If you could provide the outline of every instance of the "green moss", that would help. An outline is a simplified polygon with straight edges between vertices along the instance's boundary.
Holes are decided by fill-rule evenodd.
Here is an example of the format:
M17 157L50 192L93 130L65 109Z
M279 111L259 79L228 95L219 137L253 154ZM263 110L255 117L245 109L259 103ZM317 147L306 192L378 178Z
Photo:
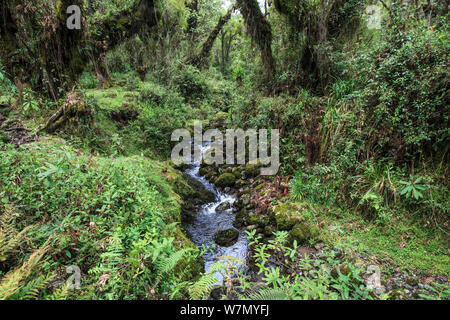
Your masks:
M261 163L260 159L257 159L257 163L255 164L247 163L245 167L245 172L248 178L249 177L255 177L259 174L260 170L258 169L261 167Z
M165 165L162 169L165 179L170 185L174 191L184 199L195 196L196 192L187 182L184 178L182 172L174 169L169 166Z
M258 191L262 189L264 186L264 184L262 183L258 185L254 188L254 191Z
M301 203L286 202L277 206L274 210L273 216L276 222L277 228L281 230L290 230L297 223L303 221L303 212L305 209L305 205Z
M234 168L233 168L232 172L233 174L236 178L237 179L241 179L242 175L242 172L240 168L238 167Z
M258 225L260 221L259 217L255 216L250 216L248 220L248 223L251 225Z
M225 168L222 172L223 173L232 173L233 172L233 168L231 167L227 167L229 168Z
M86 90L86 95L88 98L92 98L96 100L100 108L107 110L118 110L122 108L132 106L136 101L139 94L137 91L128 91L121 87L110 87L112 88L100 89L90 89Z
M221 175L215 180L215 185L222 188L226 187L230 187L234 186L236 179L234 175L230 173L225 173Z
M216 233L214 237L215 242L219 245L227 247L233 245L237 241L239 236L239 232L235 229L229 229L225 230L221 230Z
M302 244L313 238L315 235L315 231L313 227L309 224L305 222L301 222L303 223L299 223L295 224L289 234L291 241L292 241L296 240L298 244Z
M125 31L131 26L131 22L129 18L127 17L123 17L119 19L116 26L118 30Z

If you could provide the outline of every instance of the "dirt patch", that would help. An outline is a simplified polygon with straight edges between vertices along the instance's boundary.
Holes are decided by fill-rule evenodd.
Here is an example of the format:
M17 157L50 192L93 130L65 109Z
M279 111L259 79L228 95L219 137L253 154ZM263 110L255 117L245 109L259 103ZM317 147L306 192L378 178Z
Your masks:
M113 111L110 114L111 119L118 123L118 125L119 129L123 129L126 126L131 122L136 120L138 118L139 114L137 110L129 108L124 108L124 109Z
M14 144L17 147L21 145L35 141L37 138L36 134L35 136L30 135L30 130L26 128L22 122L16 119L8 118L10 111L10 106L0 105L0 140L6 143Z

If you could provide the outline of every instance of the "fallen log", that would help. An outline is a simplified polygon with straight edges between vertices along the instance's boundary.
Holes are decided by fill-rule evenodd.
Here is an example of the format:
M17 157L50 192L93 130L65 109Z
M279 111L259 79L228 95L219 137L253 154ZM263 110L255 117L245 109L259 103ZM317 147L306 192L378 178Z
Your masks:
M67 94L67 95L65 100L61 108L49 118L39 131L45 131L51 133L62 126L63 124L72 119L75 119L92 115L93 110L86 102L83 98L80 93L72 91Z

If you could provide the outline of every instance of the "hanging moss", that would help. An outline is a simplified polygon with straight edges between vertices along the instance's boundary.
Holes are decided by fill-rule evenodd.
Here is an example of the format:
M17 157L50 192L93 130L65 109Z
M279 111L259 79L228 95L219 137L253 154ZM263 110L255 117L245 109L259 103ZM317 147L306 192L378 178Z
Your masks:
M271 27L261 12L257 0L238 0L237 3L245 22L248 32L259 48L261 52L262 61L267 71L269 78L273 77L275 70L275 61L273 57L271 45L272 45L272 34Z

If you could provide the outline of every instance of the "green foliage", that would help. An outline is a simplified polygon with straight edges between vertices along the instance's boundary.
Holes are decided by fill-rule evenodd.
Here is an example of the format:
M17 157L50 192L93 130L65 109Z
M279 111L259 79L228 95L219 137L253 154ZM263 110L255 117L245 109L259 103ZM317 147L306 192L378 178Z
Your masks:
M0 62L0 95L7 94L14 92L17 90L16 88L7 76L6 70L4 66L1 63L1 59Z
M380 156L390 156L402 160L407 156L414 157L424 153L431 154L447 153L449 131L447 126L449 115L446 94L446 86L448 59L448 24L444 23L438 28L429 28L420 21L417 26L401 33L394 29L384 30L385 40L374 46L367 46L360 49L354 59L349 60L358 74L358 84L365 86L358 93L364 115L365 128L362 132L369 147L374 148ZM384 128L376 131L375 128Z
M20 242L24 232L34 225L33 242L37 244L42 243L52 234L57 234L59 242L52 250L53 260L48 254L43 261L47 267L39 272L43 276L45 270L54 271L64 265L77 264L87 275L82 279L84 288L82 295L105 299L119 299L157 296L170 293L171 287L183 278L184 272L174 271L180 263L186 264L196 263L197 251L181 233L178 225L180 218L179 196L174 193L162 174L162 165L139 157L125 158L94 158L80 154L56 141L48 141L18 151L2 146L0 178L2 188L0 194L3 203L16 207L16 203L22 204L17 209L21 214L14 217L17 227L26 229L12 233L13 238L6 237L5 254L11 254ZM25 298L38 295L43 298L41 293L46 277L33 280L13 280L26 285L18 297ZM7 289L14 286L7 274L5 280L9 282ZM15 263L7 259L9 268L13 269ZM148 292L148 285L152 285L153 293ZM46 294L61 294L51 291ZM175 235L179 242L175 244Z
M178 71L173 80L175 85L183 96L189 101L203 98L207 93L207 88L206 84L205 79L201 73L198 69L190 65L185 65Z
M26 88L23 93L23 97L24 101L22 105L22 107L25 112L34 111L39 111L39 105L38 101L34 98L32 91Z
M319 257L312 259L305 256L301 256L297 250L297 245L295 241L292 247L287 246L288 233L283 231L274 233L276 238L269 240L267 244L261 243L259 238L254 236L254 232L248 232L251 243L254 248L254 253L255 264L258 268L258 274L263 274L264 285L260 288L254 288L240 296L245 299L273 299L277 300L304 299L328 299L332 300L341 299L372 299L372 294L362 283L361 275L362 270L348 261L341 261L337 250L326 251ZM274 267L270 265L269 258L282 262L281 266ZM346 266L347 273L341 273L339 266Z
M404 195L407 199L412 198L416 200L423 198L423 194L419 191L424 191L428 189L427 185L423 185L419 183L422 181L422 177L417 177L415 180L411 175L410 177L410 181L400 181L400 184L404 185L404 188L400 190L400 195Z

